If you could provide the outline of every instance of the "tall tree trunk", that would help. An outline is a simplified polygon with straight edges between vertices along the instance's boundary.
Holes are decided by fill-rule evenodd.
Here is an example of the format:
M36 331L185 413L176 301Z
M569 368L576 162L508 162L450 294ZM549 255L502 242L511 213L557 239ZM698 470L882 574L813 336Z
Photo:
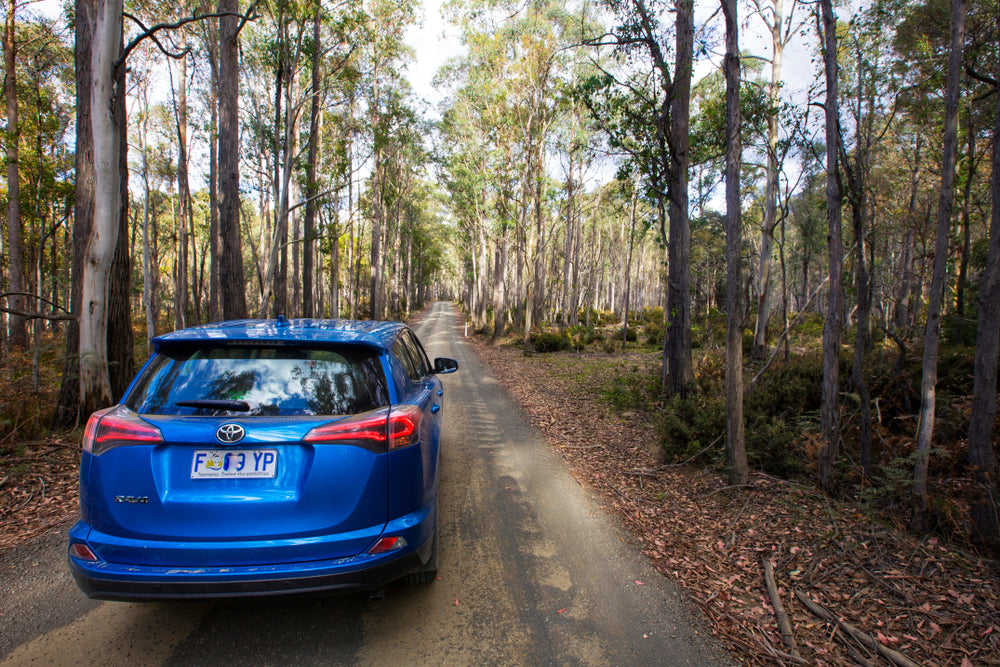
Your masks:
M533 160L535 171L533 181L533 197L535 232L534 274L532 283L533 289L533 299L529 307L532 309L532 323L540 323L543 319L543 313L546 294L546 263L545 263L547 244L543 205L543 185L545 180L543 150L543 131L540 127L536 137L535 156ZM531 324L526 327L525 335L528 335Z
M148 156L148 132L149 112L148 95L145 100L146 111L143 116L139 132L139 138L141 154L142 176L144 189L142 242L143 246L143 296L147 334L147 353L152 354L152 339L156 334L156 324L154 300L153 277L157 269L153 262L151 239L150 233L151 221L151 211Z
M340 317L341 301L340 278L340 263L339 238L341 234L339 222L339 196L338 198L338 204L334 209L332 213L334 219L330 233L331 237L330 278L330 310L329 317L335 319Z
M247 309L240 227L239 162L240 155L238 106L239 86L239 61L238 38L240 19L235 15L238 10L238 0L219 0L219 12L228 14L219 18L220 38L219 79L219 173L220 189L219 212L219 233L220 239L219 272L221 305L223 319L241 319L247 317Z
M667 316L667 331L665 339L665 364L667 368L667 394L685 395L694 380L691 343L690 252L690 224L688 215L689 139L690 100L693 62L693 33L694 11L693 0L676 0L676 60L669 114L671 146L667 190L669 221Z
M855 193L852 209L853 224L857 250L857 259L855 265L855 291L857 302L857 313L855 347L852 369L852 380L860 402L859 462L865 475L870 476L872 472L872 448L873 430L870 393L863 373L865 356L871 346L870 323L871 300L869 279L865 253L865 223L867 215L867 186L864 173L867 168L859 162L855 176L858 180L859 191Z
M761 227L761 239L759 259L757 316L751 358L755 360L765 360L768 351L767 338L767 328L770 317L772 299L771 278L773 259L774 231L777 225L778 171L778 113L780 96L784 42L782 38L783 17L783 0L774 0L773 13L768 23L772 44L771 77L768 93L769 101L772 109L767 118L767 153L764 216Z
M509 224L504 220L501 224L502 229L496 241L493 289L493 306L494 310L493 333L493 338L501 338L504 332L506 313L506 284L505 280L507 268L509 251Z
M912 528L917 531L925 530L928 488L927 472L935 419L937 370L941 318L948 258L948 237L953 206L953 192L957 146L957 126L960 78L964 45L966 8L964 0L952 0L951 41L945 99L945 127L934 263L924 340L921 387L921 404L916 446L916 458L914 476Z
M563 270L562 275L562 292L560 325L570 325L572 319L571 314L572 304L575 293L575 286L571 281L573 261L573 251L575 214L574 159L577 147L574 141L568 151L569 166L567 171L566 194L567 201L566 206L566 217ZM576 120L574 114L574 126Z
M573 237L570 256L572 262L571 287L569 313L569 326L576 326L579 320L578 311L581 300L580 277L580 248L582 232L582 213L577 206L573 228ZM580 178L578 182L583 182L583 168L582 163L579 167L580 171ZM598 193L598 203L601 195Z
M209 136L209 289L208 320L214 323L222 318L220 294L219 259L221 253L219 229L219 191L218 184L219 174L218 155L219 133L219 50L217 26L217 20L213 20L211 29L205 31L210 71L209 101L211 129Z
M821 488L830 489L835 479L840 433L839 382L839 354L843 315L843 293L842 282L843 260L843 245L841 225L841 193L838 154L838 108L836 16L833 11L832 0L821 0L826 88L825 112L826 124L827 177L826 184L829 266L829 296L823 336L823 372L821 424L823 442L819 457L819 480Z
M980 278L979 318L974 366L973 400L968 439L969 463L975 482L975 493L971 506L971 516L973 527L973 539L995 546L1000 539L1000 471L993 448L993 430L996 408L998 349L1000 345L1000 94L995 94L995 110L992 153L991 199L992 203L988 258ZM1000 81L1000 55L998 55L997 80ZM1000 14L997 18L998 39L1000 43Z
M80 388L80 319L84 256L93 221L94 166L91 127L91 98L88 93L91 82L91 53L97 6L93 0L76 0L75 5L75 77L77 93L76 122L77 129L75 163L76 182L75 186L69 304L71 312L78 318L69 322L66 329L66 352L64 358L61 385L53 420L55 427L73 427L78 424L81 413Z
M313 57L311 79L310 123L306 172L306 199L303 229L304 242L302 262L303 268L302 297L302 317L313 318L313 257L315 228L317 184L316 173L320 127L320 93L321 77L320 68L322 60L321 35L321 23L322 15L321 4L317 2L313 25ZM334 239L333 252L337 252L336 239Z
M624 268L625 290L622 309L622 353L625 354L628 335L628 321L631 293L631 270L637 212L639 185L634 183L631 200L630 213L630 226L628 235L626 259Z
M178 189L179 199L178 206L179 212L176 229L177 247L175 270L175 325L178 330L187 326L188 308L188 281L189 277L188 228L191 212L191 200L188 174L187 129L186 58L181 58L179 66L179 81L173 96L176 128L178 143Z
M6 146L7 176L7 200L9 291L14 294L8 298L7 303L12 311L9 317L9 344L26 350L28 343L26 320L21 314L25 311L26 299L19 293L26 292L24 282L25 270L19 182L19 150L20 132L18 116L16 52L16 0L8 0L8 10L6 18L3 42L5 67L4 85L7 119Z
M115 121L118 132L118 178L119 194L117 216L118 234L109 277L107 340L110 387L113 399L118 400L123 397L124 393L134 376L134 353L131 311L131 256L129 239L127 135L126 104L126 68L123 64L116 69L116 98L114 106ZM122 35L119 29L119 50L123 49Z
M859 445L859 461L864 475L871 477L873 463L872 456L873 430L870 393L863 373L865 356L871 349L870 315L871 311L871 289L868 268L866 227L869 217L869 186L874 119L869 105L869 113L862 118L865 91L864 78L866 67L857 67L856 101L858 134L853 165L845 160L845 170L848 174L849 192L856 252L854 292L857 304L855 346L852 370L852 382L859 398L859 420L860 424ZM859 52L858 61L864 60Z
M740 67L738 37L738 10L736 0L722 0L726 29L726 53L724 63L726 86L726 169L727 303L727 334L725 380L726 390L727 440L727 464L730 484L745 485L750 477L744 438L742 330L743 319L742 296L742 231L740 185L741 151Z
M911 314L910 306L914 273L913 267L914 257L914 230L918 223L918 192L921 152L923 137L923 133L918 133L916 139L913 162L910 174L910 197L908 207L907 226L903 241L895 300L895 313L894 322L898 330L908 326Z
M963 188L962 209L962 233L963 237L956 286L955 316L958 340L962 341L966 315L965 308L968 268L971 251L971 222L970 218L971 200L971 195L977 167L976 150L976 130L971 108L968 114L967 141L967 172Z
M120 132L113 107L119 97L116 92L115 61L120 50L122 6L121 0L105 0L96 7L91 55L91 86L83 92L90 94L94 173L93 223L84 258L80 320L80 404L85 414L110 405L112 397L108 367L108 350L107 339L110 271L118 237L121 199L120 166Z

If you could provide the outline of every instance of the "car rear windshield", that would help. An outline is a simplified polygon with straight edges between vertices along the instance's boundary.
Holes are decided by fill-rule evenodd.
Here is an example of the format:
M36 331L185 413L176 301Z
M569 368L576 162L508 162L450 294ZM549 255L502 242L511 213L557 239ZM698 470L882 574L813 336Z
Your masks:
M156 355L123 403L138 414L179 415L343 415L360 413L389 404L387 387L379 359L375 352L361 348L340 349L294 346L234 346L220 347L185 347L162 350Z

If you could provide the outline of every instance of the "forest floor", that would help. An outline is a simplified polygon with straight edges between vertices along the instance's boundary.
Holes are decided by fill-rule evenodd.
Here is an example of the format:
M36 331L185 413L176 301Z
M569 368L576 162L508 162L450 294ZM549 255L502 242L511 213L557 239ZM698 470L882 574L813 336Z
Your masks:
M658 354L615 355L564 353L525 355L520 348L477 342L476 349L563 458L580 484L598 493L606 510L615 513L659 571L683 586L704 613L714 633L734 655L752 665L1000 665L1000 563L932 537L917 540L887 518L872 516L859 505L833 500L809 487L755 472L747 487L730 488L720 470L660 464L654 451L658 438L649 416L633 411L615 415L600 395L600 378L659 364ZM784 642L773 600L778 600L789 622ZM767 592L765 562L773 568L775 598Z
M476 349L564 459L579 483L598 494L606 510L616 514L661 573L681 584L704 613L713 633L740 659L749 665L1000 665L1000 564L933 537L916 539L886 519L870 515L859 505L831 500L813 488L756 473L747 487L731 488L718 470L693 466L665 466L658 462L653 445L658 440L648 416L633 411L615 415L601 397L595 378L658 363L656 355L553 354L527 356L518 348L476 343ZM54 529L65 530L77 516L77 473L80 431L50 435L19 447L16 455L0 456L0 551ZM785 642L777 620L775 598L779 600L790 622ZM776 597L769 595L765 582L765 562L773 566ZM816 616L826 610L832 623Z

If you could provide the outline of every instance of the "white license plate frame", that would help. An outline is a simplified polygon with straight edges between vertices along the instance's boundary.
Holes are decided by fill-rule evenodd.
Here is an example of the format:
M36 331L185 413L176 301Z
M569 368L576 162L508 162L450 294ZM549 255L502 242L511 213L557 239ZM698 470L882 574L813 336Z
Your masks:
M277 449L254 449L216 450L197 450L193 452L190 479L272 479L276 477L279 457Z

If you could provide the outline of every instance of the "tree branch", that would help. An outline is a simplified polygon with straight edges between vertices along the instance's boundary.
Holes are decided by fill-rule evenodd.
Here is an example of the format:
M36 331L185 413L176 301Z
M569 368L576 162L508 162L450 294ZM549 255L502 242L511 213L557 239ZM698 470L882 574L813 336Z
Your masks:
M993 87L995 93L995 89L999 86L998 81L989 75L980 73L972 68L971 66L965 66L965 72L969 77Z
M166 55L176 58L181 57L188 52L189 48L180 54L170 54L155 37L156 33L163 30L176 30L190 23L213 18L218 18L226 16L235 16L241 18L240 30L247 21L256 19L256 9L260 0L254 0L253 4L249 7L246 14L227 12L217 12L190 16L172 23L160 23L147 28L139 19L125 12L122 14L136 23L143 31L130 42L122 51L114 66L116 68L122 65L133 50L146 38L151 38Z

